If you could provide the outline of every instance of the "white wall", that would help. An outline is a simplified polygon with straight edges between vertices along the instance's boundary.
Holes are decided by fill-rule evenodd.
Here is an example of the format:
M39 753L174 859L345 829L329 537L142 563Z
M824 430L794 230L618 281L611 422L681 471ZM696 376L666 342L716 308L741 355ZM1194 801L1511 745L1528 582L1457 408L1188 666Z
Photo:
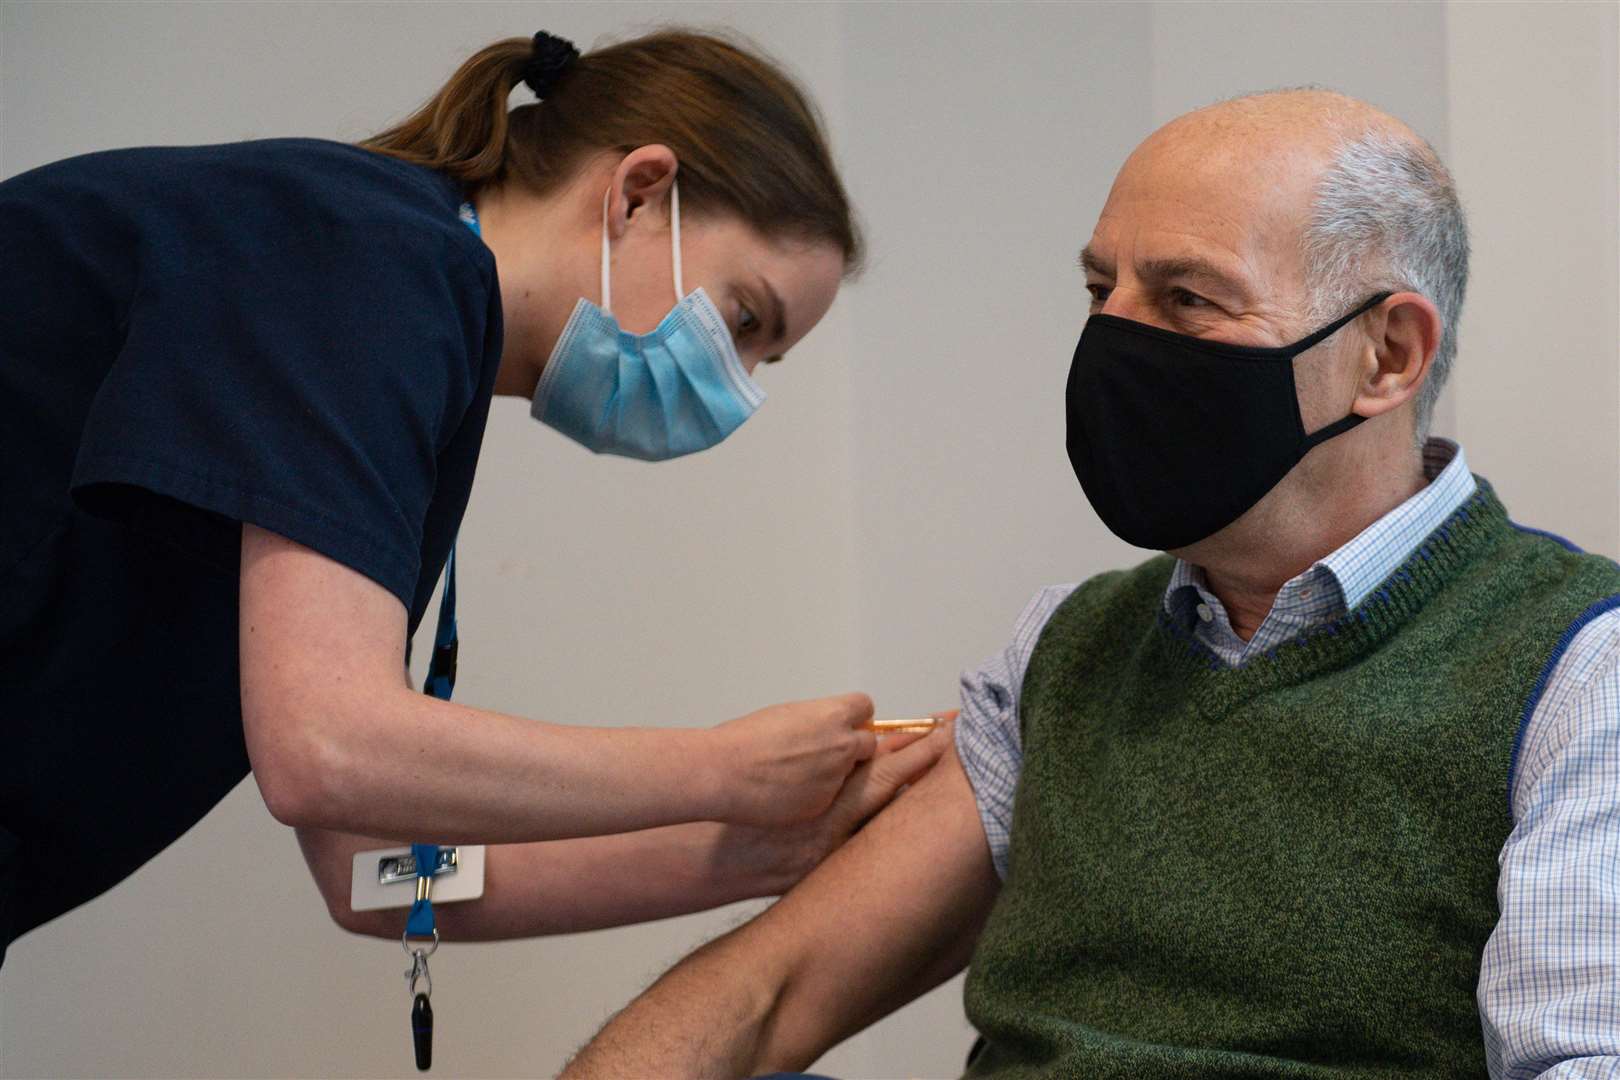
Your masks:
M1620 91L1620 3L1546 4L1449 3L1446 65L1453 166L1472 218L1473 265L1457 373L1458 426L1476 471L1491 477L1517 520L1551 528L1590 550L1620 554L1620 439L1620 365L1617 360L1620 320L1620 258L1617 254L1620 127L1615 100Z
M544 27L582 42L670 19L734 25L789 62L820 100L872 242L871 268L788 363L764 373L770 404L718 452L658 467L594 459L530 421L519 403L497 401L461 549L462 697L487 706L574 723L712 723L767 702L860 686L890 714L951 704L957 671L997 649L1032 590L1136 558L1090 515L1062 453L1062 386L1085 306L1075 261L1119 161L1155 125L1187 108L1243 90L1317 81L1366 97L1411 121L1450 159L1473 218L1476 267L1455 388L1441 414L1524 519L1620 554L1620 360L1616 354L1616 29L1612 5L1195 4L1021 5L26 3L0 3L0 176L90 148L296 134L355 138L408 110L479 44ZM248 782L191 833L110 894L15 943L0 974L0 1075L381 1076L410 1073L400 950L330 928L288 833L269 819ZM444 947L434 961L439 1075L544 1075L663 966L755 905L637 928L524 943ZM950 1076L971 1042L955 981L830 1054L820 1069L850 1076Z

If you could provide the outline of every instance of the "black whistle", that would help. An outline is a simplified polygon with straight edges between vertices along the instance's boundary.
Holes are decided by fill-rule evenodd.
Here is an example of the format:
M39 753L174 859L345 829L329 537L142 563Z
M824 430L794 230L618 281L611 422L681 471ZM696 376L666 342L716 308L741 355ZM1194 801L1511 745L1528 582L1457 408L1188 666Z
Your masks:
M433 1015L428 996L423 993L416 993L411 1013L411 1023L416 1066L421 1072L430 1069L432 1058L432 1041Z

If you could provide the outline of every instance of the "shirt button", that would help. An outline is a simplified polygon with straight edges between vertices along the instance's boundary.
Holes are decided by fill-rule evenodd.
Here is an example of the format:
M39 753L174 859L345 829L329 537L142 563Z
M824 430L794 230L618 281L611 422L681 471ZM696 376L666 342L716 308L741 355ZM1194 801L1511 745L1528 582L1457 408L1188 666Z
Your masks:
M1205 623L1210 623L1213 619L1213 612L1207 603L1199 603L1196 608L1197 615L1200 620Z

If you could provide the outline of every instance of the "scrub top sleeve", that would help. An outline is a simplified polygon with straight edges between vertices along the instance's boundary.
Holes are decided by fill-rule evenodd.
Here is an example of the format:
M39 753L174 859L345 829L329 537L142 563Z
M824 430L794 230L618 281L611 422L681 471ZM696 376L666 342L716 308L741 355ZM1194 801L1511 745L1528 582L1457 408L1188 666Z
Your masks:
M394 227L317 230L237 252L204 266L144 274L132 303L124 345L93 402L82 436L72 484L74 497L87 512L124 518L154 495L263 527L327 555L383 585L410 609L419 574L424 517L435 490L437 460L476 396L493 273L442 235Z

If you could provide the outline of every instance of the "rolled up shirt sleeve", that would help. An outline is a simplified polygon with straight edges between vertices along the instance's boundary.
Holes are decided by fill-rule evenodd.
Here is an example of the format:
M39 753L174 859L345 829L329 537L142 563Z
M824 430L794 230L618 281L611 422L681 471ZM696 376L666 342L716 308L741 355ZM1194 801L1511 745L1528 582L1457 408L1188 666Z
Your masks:
M1515 825L1501 854L1498 888L1500 917L1483 953L1478 994L1489 1074L1496 1080L1620 1078L1620 611L1610 611L1582 629L1550 675L1545 693L1527 726L1511 790Z
M1074 584L1045 587L1025 606L1015 625L1011 644L980 666L963 673L960 680L960 713L955 726L957 751L972 788L997 874L1005 880L1014 798L1022 761L1018 699L1025 671L1045 623L1074 588Z

